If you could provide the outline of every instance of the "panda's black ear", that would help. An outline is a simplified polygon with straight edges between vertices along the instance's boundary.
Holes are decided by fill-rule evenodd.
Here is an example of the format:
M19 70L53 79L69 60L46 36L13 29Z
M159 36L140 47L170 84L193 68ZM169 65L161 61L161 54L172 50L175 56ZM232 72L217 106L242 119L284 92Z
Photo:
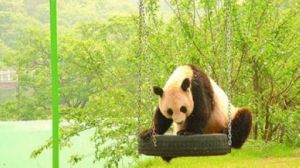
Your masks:
M153 92L157 95L159 95L161 98L163 95L163 91L164 93L163 89L158 86L154 86L153 88Z
M182 83L181 86L181 87L183 91L187 91L187 90L190 86L190 80L187 78L185 78Z

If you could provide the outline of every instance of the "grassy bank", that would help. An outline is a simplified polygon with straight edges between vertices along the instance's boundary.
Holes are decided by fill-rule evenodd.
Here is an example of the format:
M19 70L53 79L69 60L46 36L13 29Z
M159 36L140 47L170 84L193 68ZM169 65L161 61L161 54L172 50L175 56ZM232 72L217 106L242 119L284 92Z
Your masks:
M51 149L44 152L36 158L34 159L30 157L32 151L36 149L46 141L51 135L51 120L37 120L35 121L0 121L0 168L52 168L52 153ZM78 136L71 139L72 148L65 148L60 151L60 167L65 168L84 168L103 167L104 163L100 161L94 164L93 161L94 148L93 144L89 140L90 136L94 133L91 129L82 133ZM69 163L70 156L75 153L83 153L86 158L74 166Z
M262 142L252 141L248 141L241 150L233 150L232 153L224 156L198 157L194 157L178 158L173 160L169 163L164 162L158 157L153 158L153 157L137 163L136 168L197 168L204 167L215 168L219 167L226 168L224 167L233 168L263 168L271 168L275 167L282 168L300 168L300 148L296 148L289 146L281 144L271 143L266 144Z

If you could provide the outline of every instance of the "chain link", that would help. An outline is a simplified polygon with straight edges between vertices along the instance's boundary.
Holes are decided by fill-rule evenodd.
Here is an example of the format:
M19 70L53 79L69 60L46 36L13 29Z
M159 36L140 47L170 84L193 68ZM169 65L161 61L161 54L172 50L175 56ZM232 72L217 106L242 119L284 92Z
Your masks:
M225 39L225 55L227 59L227 82L228 100L228 121L229 119L228 126L228 145L231 146L232 144L231 124L231 23L230 16L231 8L231 4L230 0L228 0L224 2L227 2L225 7L226 9L225 14L226 12L225 31L226 34Z
M151 95L152 89L150 82L151 84L151 76L152 70L151 66L149 66L151 63L151 58L150 54L147 53L148 49L148 42L146 29L145 16L145 10L143 0L140 0L139 3L139 34L140 50L140 54L139 63L140 61L139 68L139 84L140 90L139 95L140 93L139 99L141 99L142 85L142 81L141 81L143 69L142 71L143 66L145 69L146 67L146 85L149 92L148 95L148 101L151 102L152 102L153 98L152 93ZM155 128L154 121L152 121L152 140L155 147L157 146L157 141L155 135ZM139 108L138 112L139 114L137 115L140 115L141 111L141 106L142 108L141 102L142 104L141 100L139 100L140 104L138 108ZM143 57L144 55L145 57L145 66L146 64L145 68L142 63ZM152 104L150 102L150 108L152 107ZM139 123L138 127L140 127L140 121L138 121ZM151 115L154 115L153 111ZM152 109L149 109L152 111L154 110ZM140 117L137 119L140 120Z
M141 13L142 9L142 0L140 0L139 7L139 40L139 47L137 60L138 64L138 84L137 101L137 123L138 121L137 136L140 132L141 122L141 117L142 99L142 64L143 47L142 43L143 41L142 37L143 35L142 28L142 17Z

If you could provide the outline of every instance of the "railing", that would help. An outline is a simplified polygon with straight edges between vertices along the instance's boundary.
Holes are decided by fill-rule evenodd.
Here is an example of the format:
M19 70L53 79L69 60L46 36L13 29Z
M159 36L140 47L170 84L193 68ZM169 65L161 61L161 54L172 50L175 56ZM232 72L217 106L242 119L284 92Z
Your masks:
M12 70L0 70L0 82L16 82L16 71Z

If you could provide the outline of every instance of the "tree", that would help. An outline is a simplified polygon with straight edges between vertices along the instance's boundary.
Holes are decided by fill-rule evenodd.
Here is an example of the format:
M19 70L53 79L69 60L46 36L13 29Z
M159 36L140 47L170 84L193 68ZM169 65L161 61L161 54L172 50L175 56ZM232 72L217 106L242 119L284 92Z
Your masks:
M299 12L295 1L232 1L230 11L232 38L231 46L232 60L231 81L228 83L224 76L227 64L224 52L225 22L225 7L220 1L203 1L177 0L167 1L171 11L170 20L166 21L159 15L159 2L150 0L146 4L147 53L138 60L138 18L134 16L128 17L113 17L95 22L100 15L94 11L99 8L90 4L100 5L94 1L88 4L82 15L75 15L77 9L85 5L84 1L72 2L76 10L65 7L67 17L63 20L61 33L59 37L60 106L62 119L68 126L61 126L61 142L63 146L67 146L71 137L75 136L88 129L96 129L91 141L95 144L95 160L106 159L111 167L116 166L121 158L125 156L136 156L137 131L149 126L153 109L157 104L156 100L151 97L150 85L163 85L169 75L177 65L188 63L196 64L204 70L224 88L230 83L232 90L232 100L234 105L251 107L255 117L252 138L257 139L262 139L266 141L276 141L284 143L299 144L299 106L300 99L299 88L299 31L299 25L296 17ZM13 116L18 119L41 118L49 118L51 110L50 77L49 61L50 56L49 47L49 35L48 26L36 25L26 29L18 39L15 50L5 57L6 63L18 70L20 90L17 97L23 102L9 102L6 109L13 111L21 109L20 116ZM138 61L142 61L143 82L142 91L141 128L137 128L137 93ZM45 145L35 151L32 156L36 156L45 149L51 147L51 141L47 141ZM72 156L73 164L81 160L81 154ZM44 15L38 11L34 16L43 21ZM72 25L77 21L83 19L87 21ZM69 16L75 20L68 20ZM149 82L145 79L150 76Z

